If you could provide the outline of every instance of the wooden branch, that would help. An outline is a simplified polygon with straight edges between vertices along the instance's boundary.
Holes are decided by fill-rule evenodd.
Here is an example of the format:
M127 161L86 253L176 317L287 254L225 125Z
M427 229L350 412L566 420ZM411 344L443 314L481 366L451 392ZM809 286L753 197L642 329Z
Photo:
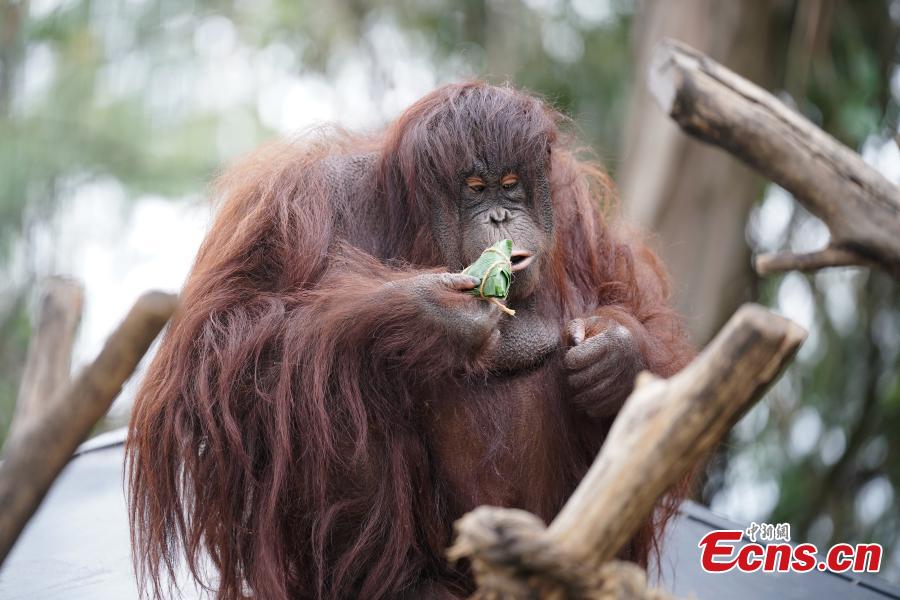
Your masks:
M662 495L721 440L738 418L756 402L793 356L807 333L793 322L757 305L748 304L740 308L723 329L693 362L668 381L644 374L615 421L597 459L573 495L549 528L549 532L570 555L601 563L611 559L645 521Z
M70 380L71 359L74 340L81 317L83 304L83 291L78 283L67 278L52 277L45 282L36 318L36 326L29 343L26 361L15 409L12 427L21 427L31 419L38 418L45 413L49 399Z
M626 598L630 600L671 600L670 594L648 585L646 572L634 563L614 560L597 567L592 563L582 563L563 553L538 517L523 510L481 506L463 516L454 524L457 534L456 543L448 550L448 557L452 562L465 557L471 558L472 569L479 587L472 599L485 600L540 598L547 600L570 600L575 599L608 600L615 598Z
M766 275L794 270L809 272L828 267L847 266L871 266L875 263L864 256L849 250L829 246L822 250L808 253L795 253L787 252L761 255L756 257L754 262L755 270L761 275Z
M831 247L866 257L900 279L900 189L863 161L861 157L759 87L737 75L696 50L678 42L667 40L657 46L649 73L649 87L661 108L687 133L701 140L719 146L747 163L794 195L807 209L825 222L831 233ZM837 257L834 253L825 253L817 258ZM827 266L821 261L816 267Z
M542 536L533 530L530 544L519 545L505 541L489 552L482 541L474 542L471 534L457 540L463 551L451 551L453 556L471 555L476 574L486 572L496 579L498 571L513 579L523 572L540 573L535 563L547 557L522 556L520 548L552 547L553 561L566 563L547 570L568 575L557 575L556 579L568 579L565 589L598 588L587 576L612 559L649 517L664 493L717 445L736 420L761 397L792 357L807 334L802 328L758 305L749 304L741 307L703 352L681 372L666 381L644 372L616 419L595 462L570 499ZM457 523L457 532L464 533L474 520L501 523L506 509L488 509L500 513L493 515L470 513ZM514 560L502 553L520 552ZM526 569L509 567L520 564L533 565ZM513 529L500 525L507 537ZM478 577L479 585L485 585L486 578Z
M4 459L0 465L0 565L5 559L18 536L77 447L107 410L175 309L177 300L175 296L158 292L150 292L142 296L107 341L97 358L70 383L55 394L40 419L29 420L11 433L4 450Z

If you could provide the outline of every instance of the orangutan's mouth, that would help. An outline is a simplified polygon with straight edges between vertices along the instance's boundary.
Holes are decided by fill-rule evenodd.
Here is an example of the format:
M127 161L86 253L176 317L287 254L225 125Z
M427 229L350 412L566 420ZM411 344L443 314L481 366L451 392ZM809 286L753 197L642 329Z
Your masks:
M511 270L514 272L524 270L534 261L535 257L532 252L525 250L514 250L511 254Z

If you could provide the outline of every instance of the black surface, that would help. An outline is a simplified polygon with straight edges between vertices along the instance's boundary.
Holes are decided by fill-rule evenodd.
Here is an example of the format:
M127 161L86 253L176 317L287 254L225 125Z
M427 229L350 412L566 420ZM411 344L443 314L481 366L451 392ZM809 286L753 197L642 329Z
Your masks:
M138 597L131 564L123 480L123 453L124 429L95 438L83 446L55 484L37 515L29 524L0 572L0 600L59 599L129 599ZM758 598L880 600L900 597L900 589L874 576L823 572L777 574L732 572L721 574L707 574L700 569L698 541L711 529L743 529L694 503L685 503L664 544L661 562L661 583L680 597L694 597L699 600L742 599ZM182 598L205 597L191 586L182 587Z

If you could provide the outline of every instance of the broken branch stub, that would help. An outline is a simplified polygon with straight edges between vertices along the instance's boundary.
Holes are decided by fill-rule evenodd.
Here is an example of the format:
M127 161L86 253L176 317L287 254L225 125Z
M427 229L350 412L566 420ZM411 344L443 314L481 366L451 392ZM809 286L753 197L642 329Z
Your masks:
M16 402L12 428L21 427L29 420L39 418L45 411L52 396L69 381L73 346L83 309L83 291L81 286L73 280L60 277L49 277L44 283L37 311L34 330L29 343L25 366Z

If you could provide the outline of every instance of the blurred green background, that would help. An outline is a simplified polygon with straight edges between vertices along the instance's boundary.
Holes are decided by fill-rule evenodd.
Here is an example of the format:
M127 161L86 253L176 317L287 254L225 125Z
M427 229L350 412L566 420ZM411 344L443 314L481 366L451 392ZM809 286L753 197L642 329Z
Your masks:
M537 93L574 118L573 127L614 175L621 189L623 216L656 232L656 245L673 273L676 297L699 346L709 339L740 302L755 298L809 328L810 336L788 373L743 421L710 463L697 494L700 500L733 519L792 523L793 537L819 543L878 541L888 550L884 576L900 582L900 375L900 286L880 273L851 269L757 279L749 269L751 252L817 249L827 242L828 230L780 188L769 185L726 155L686 139L658 111L643 87L651 47L664 35L683 39L772 91L861 155L894 182L900 181L900 152L895 141L900 110L900 0L655 0L424 0L420 2L244 0L0 0L0 442L11 419L41 277L62 272L85 284L85 314L75 350L75 369L91 358L138 294L149 287L178 290L205 230L212 209L203 200L209 182L224 164L265 141L331 120L362 131L378 128L435 85L471 77L508 80ZM130 387L102 427L120 426L128 416Z

